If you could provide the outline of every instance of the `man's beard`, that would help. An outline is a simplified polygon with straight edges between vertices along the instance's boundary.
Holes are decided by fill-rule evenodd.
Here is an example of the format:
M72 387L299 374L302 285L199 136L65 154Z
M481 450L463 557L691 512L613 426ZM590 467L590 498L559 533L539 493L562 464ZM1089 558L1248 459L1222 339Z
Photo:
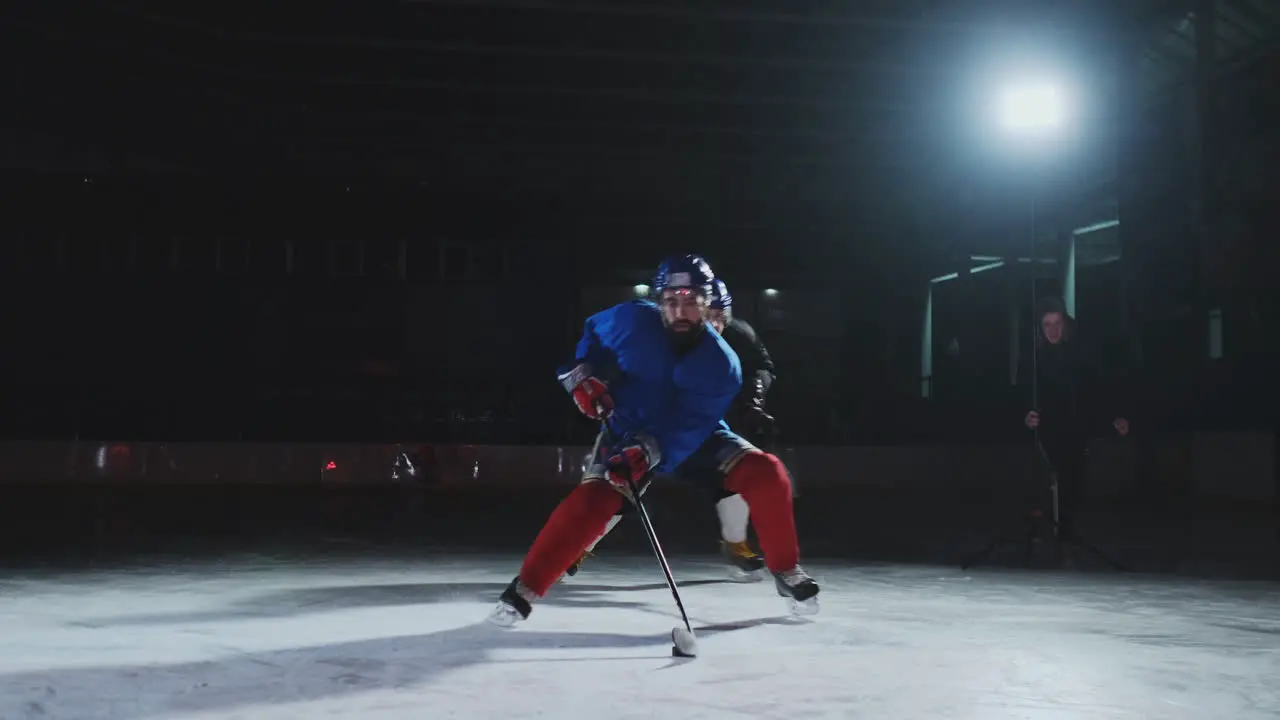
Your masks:
M678 354L690 350L699 341L704 325L680 320L672 323L668 328L668 337L673 348Z

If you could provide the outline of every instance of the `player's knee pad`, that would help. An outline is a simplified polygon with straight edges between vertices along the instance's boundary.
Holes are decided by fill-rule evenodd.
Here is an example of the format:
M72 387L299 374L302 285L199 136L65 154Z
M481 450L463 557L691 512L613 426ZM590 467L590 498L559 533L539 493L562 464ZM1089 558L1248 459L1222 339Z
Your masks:
M747 453L741 457L726 476L724 487L730 493L741 494L750 501L751 496L762 493L785 492L790 496L790 481L784 465L778 457L770 453L757 451Z

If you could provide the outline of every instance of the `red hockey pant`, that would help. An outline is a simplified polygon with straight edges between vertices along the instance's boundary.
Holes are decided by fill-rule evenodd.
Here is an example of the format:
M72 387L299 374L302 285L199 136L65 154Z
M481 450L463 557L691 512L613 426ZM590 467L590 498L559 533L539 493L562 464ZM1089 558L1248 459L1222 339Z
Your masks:
M604 531L610 519L621 509L624 498L605 481L593 480L579 485L557 506L535 540L523 563L520 573L521 583L541 597ZM748 504L768 569L774 572L789 570L799 563L799 552L789 477L780 461L773 454L750 452L741 458L724 478L724 489L742 496Z

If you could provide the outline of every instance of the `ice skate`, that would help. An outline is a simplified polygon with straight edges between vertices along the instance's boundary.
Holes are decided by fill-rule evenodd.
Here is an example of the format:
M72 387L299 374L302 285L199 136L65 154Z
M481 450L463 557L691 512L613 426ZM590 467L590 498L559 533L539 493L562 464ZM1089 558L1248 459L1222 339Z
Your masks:
M523 620L527 619L532 609L532 603L536 597L534 593L522 584L517 575L502 593L498 603L486 620L492 624L504 627L510 627Z
M736 542L721 541L721 547L722 553L730 565L730 579L736 582L756 582L764 579L766 569L763 557L754 551L748 541Z
M819 609L817 596L820 589L818 585L798 564L792 569L774 574L775 584L779 596L786 598L789 602L791 612L797 615L816 615Z

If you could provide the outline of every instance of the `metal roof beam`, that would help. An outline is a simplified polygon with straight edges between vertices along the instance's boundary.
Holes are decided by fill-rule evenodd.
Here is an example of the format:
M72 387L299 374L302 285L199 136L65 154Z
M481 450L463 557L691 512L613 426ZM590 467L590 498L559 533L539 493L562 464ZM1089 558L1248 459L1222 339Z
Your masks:
M886 162L886 158L902 153L878 153L873 160L868 155L839 153L816 155L800 155L773 152L747 153L688 152L649 146L619 146L611 144L553 144L510 143L426 142L384 142L376 142L376 152L403 156L410 153L428 154L435 157L457 156L464 158L476 158L487 155L545 156L568 159L572 158L627 159L642 163L722 166L731 165L796 166L820 168L846 167L852 170L869 168L893 168L916 165L915 160L901 157L895 161ZM362 143L353 143L349 137L303 139L299 145L315 147L322 152L329 150L343 151L366 146Z
M529 10L568 14L583 14L628 17L662 18L681 21L698 21L760 23L766 24L899 30L915 30L942 33L973 33L1002 32L1006 29L999 24L949 21L933 21L895 17L884 14L858 14L794 13L708 7L700 3L689 3L682 5L648 5L636 3L604 3L579 0L403 0L404 4L490 10Z
M294 85L316 85L332 87L372 87L405 90L455 92L459 94L541 98L584 98L622 102L672 104L702 104L747 107L802 107L826 109L880 107L896 109L910 107L911 103L852 98L847 96L841 102L827 98L779 95L771 96L697 93L657 92L642 89L599 86L595 87L568 87L556 85L480 85L466 82L434 81L393 78L371 78L358 74L334 74L255 72L251 76L258 81ZM224 68L202 64L189 67L212 72L227 72Z
M558 119L523 119L494 114L455 114L424 112L388 112L371 109L367 111L324 112L313 121L318 126L358 127L353 133L379 137L394 137L396 133L388 133L384 126L386 122L413 122L417 131L456 128L467 130L474 128L526 130L575 130L622 133L642 133L656 136L711 136L753 138L790 138L806 140L865 144L871 146L884 140L886 136L898 139L904 133L899 129L869 132L864 128L853 126L846 133L803 127L779 127L693 122L648 122L640 121L616 122L576 119L570 114ZM285 115L293 111L286 107L278 107L263 113L269 116L274 113ZM359 127L372 121L373 125L365 129Z
M825 62L817 60L758 56L634 51L603 47L568 47L418 40L403 40L383 37L302 35L235 31L172 16L130 11L131 16L171 28L200 34L223 41L298 46L372 48L446 54L485 56L502 56L572 60L599 60L680 66L703 66L730 69L761 69L884 74L935 74L947 71L942 64L908 64L852 60L848 62Z

